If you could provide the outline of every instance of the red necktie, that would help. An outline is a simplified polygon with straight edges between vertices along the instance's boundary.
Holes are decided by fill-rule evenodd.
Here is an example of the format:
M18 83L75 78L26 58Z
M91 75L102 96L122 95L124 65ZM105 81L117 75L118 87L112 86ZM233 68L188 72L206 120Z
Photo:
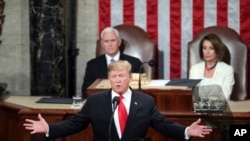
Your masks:
M127 112L124 104L122 101L123 97L124 98L121 94L120 96L119 99L120 97L120 102L118 106L118 114L120 126L121 134L123 134L125 127L128 115L127 116Z

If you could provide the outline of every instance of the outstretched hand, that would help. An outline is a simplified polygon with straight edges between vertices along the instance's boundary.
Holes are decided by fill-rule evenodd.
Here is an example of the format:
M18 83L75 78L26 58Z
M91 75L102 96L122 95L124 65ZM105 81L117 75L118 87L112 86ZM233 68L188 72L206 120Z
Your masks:
M210 126L198 125L201 123L201 119L198 119L198 120L192 123L189 127L187 132L189 136L201 137L204 138L206 134L207 135L211 133L209 132L212 132L212 128Z
M29 119L25 119L25 123L22 125L24 126L26 130L31 130L30 134L31 132L31 134L40 133L46 133L48 132L48 128L49 128L47 123L41 115L42 114L38 114L38 118L39 120L37 121Z

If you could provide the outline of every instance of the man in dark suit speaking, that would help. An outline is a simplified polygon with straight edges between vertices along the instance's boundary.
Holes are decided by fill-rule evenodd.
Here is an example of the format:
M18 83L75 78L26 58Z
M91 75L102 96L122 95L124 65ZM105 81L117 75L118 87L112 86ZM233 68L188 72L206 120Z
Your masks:
M121 38L120 38L118 30L112 27L107 27L102 31L100 36L101 40L101 46L103 49L105 53L87 62L87 65L85 71L85 75L83 80L82 89L82 97L85 98L87 97L86 90L96 79L101 78L107 78L107 67L110 62L120 60L127 60L132 66L132 72L137 73L139 73L141 64L142 62L137 58L124 54L121 51L120 53Z
M202 137L210 133L213 130L207 126L199 125L200 119L197 120L187 127L177 123L172 122L165 118L157 109L153 98L149 95L139 92L134 91L128 86L132 79L131 66L129 62L120 60L110 64L108 68L108 78L111 85L111 90L100 92L89 95L85 104L79 113L78 113L71 119L66 120L57 123L49 124L49 126L39 113L38 118L40 119L37 121L29 119L26 119L24 125L26 129L31 131L31 134L38 133L45 133L48 139L52 139L69 135L85 129L90 124L92 125L93 133L93 141L130 141L145 137L149 127L151 127L161 133L161 134L175 138L179 140L188 140L191 136ZM112 103L116 99L118 100L112 104Z

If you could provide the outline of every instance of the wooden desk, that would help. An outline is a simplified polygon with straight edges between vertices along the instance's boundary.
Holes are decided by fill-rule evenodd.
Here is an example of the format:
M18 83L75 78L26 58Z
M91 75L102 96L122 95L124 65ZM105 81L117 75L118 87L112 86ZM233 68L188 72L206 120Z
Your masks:
M142 85L142 90L139 90L154 97L155 100L158 108L161 112L174 112L176 111L181 112L185 112L189 111L189 112L193 111L192 100L192 89L187 87L165 86L156 86ZM87 92L88 95L95 92L102 91L109 89L109 85L108 80L104 79L97 79L92 85L88 87ZM138 91L138 89L137 85L130 85L133 89Z
M23 126L24 120L28 118L31 119L38 120L37 116L40 112L48 123L57 122L73 117L80 109L71 108L71 104L39 104L35 102L42 97L38 96L9 96L4 100L0 102L0 137L0 141L45 141L44 134L40 134L30 135L29 131L25 130ZM92 137L92 133L91 130L85 130L81 132L65 138L56 139L56 141L75 141L79 139L86 141L91 141Z
M29 96L11 96L4 100L5 101L0 101L0 141L44 141L44 137L43 134L39 134L31 135L28 131L24 129L23 125L25 118L37 119L37 114L41 113L47 122L51 123L54 122L58 122L66 119L71 118L80 110L78 109L72 109L70 104L40 104L34 103L41 97ZM227 123L240 124L250 124L250 101L245 101L243 102L230 102L230 107L234 110L232 113L214 116L204 115L190 111L185 112L174 111L176 112L162 112L168 119L186 125L188 125L199 118L203 118L203 122L209 121L209 119L215 118L222 123L229 124ZM68 137L56 139L56 141L77 141L75 140L84 141L91 141L92 137L92 129L90 125L86 130L80 132ZM215 141L220 140L222 136L220 130L217 128L215 128L212 134L203 139L197 138L192 138L191 141ZM147 134L148 137L151 137L152 141L174 141L174 140L163 136L150 128Z

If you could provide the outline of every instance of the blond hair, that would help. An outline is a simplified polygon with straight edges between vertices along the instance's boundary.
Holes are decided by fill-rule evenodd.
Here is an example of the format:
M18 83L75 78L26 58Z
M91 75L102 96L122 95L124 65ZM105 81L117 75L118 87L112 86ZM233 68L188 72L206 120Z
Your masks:
M132 68L130 63L128 61L124 60L120 60L113 62L108 65L108 72L110 72L110 71L119 69L128 70L130 74L131 72L132 74L131 68Z

